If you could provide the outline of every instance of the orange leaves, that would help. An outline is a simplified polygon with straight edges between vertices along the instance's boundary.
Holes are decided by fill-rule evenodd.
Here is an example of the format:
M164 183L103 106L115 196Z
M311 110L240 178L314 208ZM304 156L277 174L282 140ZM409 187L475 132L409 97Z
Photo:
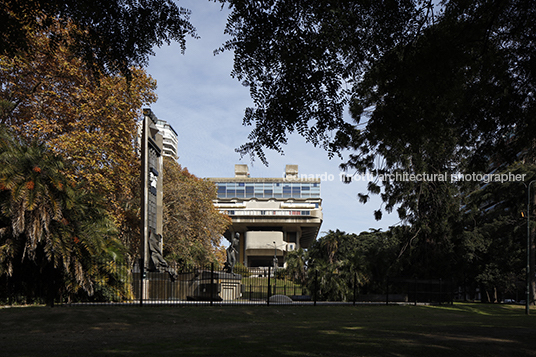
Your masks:
M0 111L0 122L7 124L20 138L45 142L47 146L73 163L72 171L64 173L69 177L85 181L90 189L107 198L109 210L119 226L124 222L126 203L135 196L135 191L139 186L133 183L139 175L139 164L135 152L135 145L137 134L137 123L141 117L141 108L156 101L156 82L143 69L132 68L132 79L128 85L125 77L101 75L97 84L90 70L84 66L83 61L72 54L69 47L81 31L68 21L59 22L47 18L51 25L47 32L31 34L29 42L31 55L10 57L0 56L0 101L15 103L13 109ZM61 36L62 42L53 43L52 36ZM41 167L35 165L33 172L41 174ZM56 188L64 191L63 184L58 184Z
M29 190L33 190L35 188L35 184L33 180L32 182L31 180L26 183L26 188Z
M221 214L213 205L213 201L216 197L216 189L213 183L199 178L189 173L187 169L182 167L172 159L164 157L164 194L163 198L164 222L164 252L186 262L197 264L203 264L214 260L217 256L221 237L231 222L229 218Z

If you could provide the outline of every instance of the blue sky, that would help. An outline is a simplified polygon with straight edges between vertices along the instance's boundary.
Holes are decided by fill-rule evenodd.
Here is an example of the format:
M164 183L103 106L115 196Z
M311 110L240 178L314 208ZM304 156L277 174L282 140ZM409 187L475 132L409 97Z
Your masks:
M320 175L334 180L323 180L321 184L324 219L321 232L338 229L350 233L357 233L374 228L386 229L399 221L396 213L387 215L380 221L374 221L373 211L381 206L380 197L374 197L366 204L359 203L356 196L360 192L365 192L367 182L342 183L339 178L340 171L338 167L342 161L338 158L329 159L326 152L307 143L298 135L290 136L284 155L274 152L267 152L268 168L257 160L251 163L249 156L242 159L234 150L246 141L251 128L241 125L245 108L252 105L248 89L230 76L233 64L233 54L228 52L214 56L212 52L228 38L223 34L228 11L214 2L198 0L180 0L178 5L192 10L191 22L197 29L200 39L188 39L186 51L183 56L177 43L155 49L156 56L151 57L147 71L157 82L158 101L150 107L158 118L168 121L179 135L179 163L197 177L234 177L234 164L248 164L251 177L282 177L286 164L299 164L299 174Z

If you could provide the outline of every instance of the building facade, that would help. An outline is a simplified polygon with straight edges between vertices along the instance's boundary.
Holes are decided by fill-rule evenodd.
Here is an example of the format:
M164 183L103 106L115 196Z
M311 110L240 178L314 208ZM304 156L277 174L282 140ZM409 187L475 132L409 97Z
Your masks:
M178 135L171 125L167 122L158 118L155 125L161 134L163 138L163 145L162 147L164 156L168 156L176 160L178 159Z
M228 240L239 232L239 261L249 268L275 266L283 266L286 253L301 248L307 248L316 238L323 220L321 204L320 179L316 178L300 178L298 174L298 165L286 165L285 178L250 178L248 165L235 165L235 176L231 178L209 178L217 185L218 196L214 204L222 213L227 214L232 220L232 225L225 235Z

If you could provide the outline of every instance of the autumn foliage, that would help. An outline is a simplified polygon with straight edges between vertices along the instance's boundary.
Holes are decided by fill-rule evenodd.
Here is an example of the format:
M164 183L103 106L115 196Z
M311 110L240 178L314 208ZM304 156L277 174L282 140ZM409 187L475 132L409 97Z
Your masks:
M109 210L119 227L124 227L122 240L128 247L137 241L136 222L132 222L137 214L133 204L139 176L139 162L135 150L137 131L137 123L141 117L141 108L155 101L156 82L141 69L133 68L130 82L120 75L108 76L101 74L96 82L94 72L87 68L82 60L71 53L69 41L58 43L54 41L54 37L75 38L80 31L71 21L61 27L58 22L53 22L47 31L30 33L29 52L10 57L0 56L0 122L11 128L16 135L26 140L43 142L54 151L66 158L73 164L67 175L74 181L84 180L92 191L106 198Z
M164 161L164 252L168 257L179 261L184 265L191 264L204 264L222 259L221 237L231 222L230 218L222 214L214 207L213 202L216 197L216 188L214 183L197 177L171 159L165 156Z

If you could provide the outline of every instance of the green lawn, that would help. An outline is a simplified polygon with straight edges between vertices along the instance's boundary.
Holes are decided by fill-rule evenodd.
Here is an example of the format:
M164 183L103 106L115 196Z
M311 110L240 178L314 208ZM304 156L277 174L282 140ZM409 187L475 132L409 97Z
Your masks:
M0 356L273 356L536 356L536 309L531 316L525 316L523 306L472 304L456 304L435 307L429 306L372 306L368 305L346 306L187 306L165 307L112 306L58 307L16 307L0 309Z

